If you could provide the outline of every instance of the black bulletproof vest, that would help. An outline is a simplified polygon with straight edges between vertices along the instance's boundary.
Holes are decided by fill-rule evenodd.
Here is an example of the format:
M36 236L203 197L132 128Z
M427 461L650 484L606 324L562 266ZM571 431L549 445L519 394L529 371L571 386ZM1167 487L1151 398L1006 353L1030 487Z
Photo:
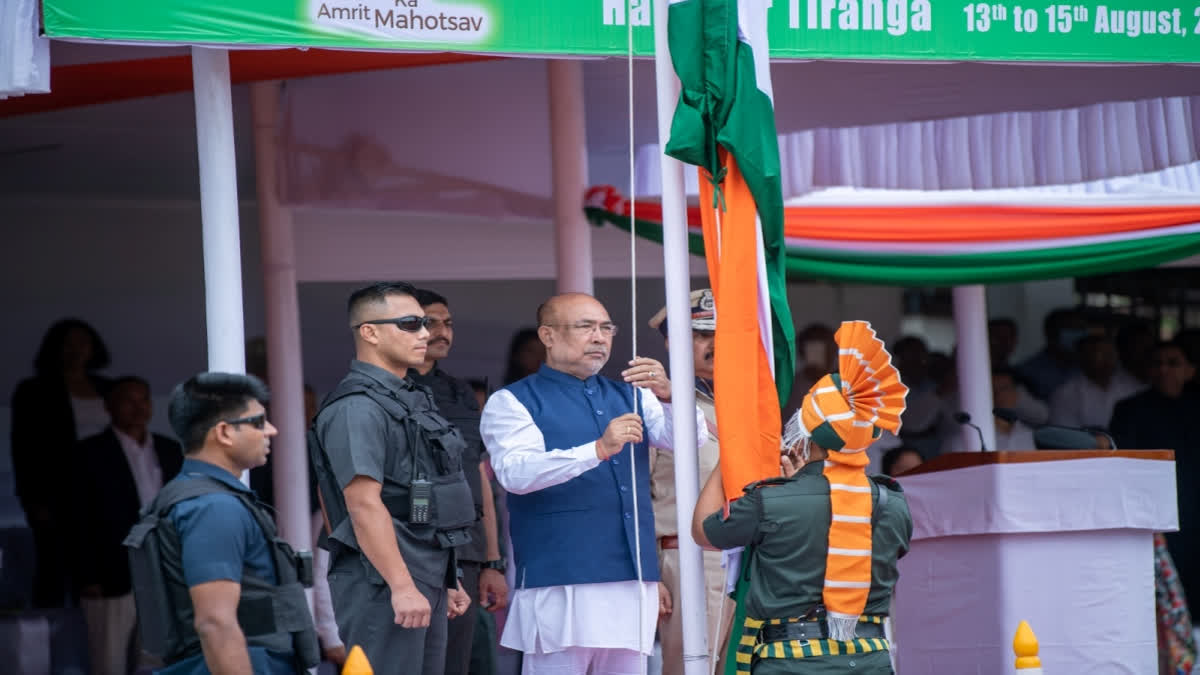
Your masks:
M312 585L311 567L305 568L291 546L279 537L273 519L249 494L235 490L213 478L201 477L168 482L152 502L143 509L141 518L124 541L129 553L139 628L144 648L168 665L202 652L200 641L194 627L194 610L182 570L181 539L168 513L177 503L200 496L217 493L229 494L239 499L259 524L271 548L278 582L274 584L243 571L238 609L238 622L249 646L260 647L282 654L293 654L298 668L305 669L318 665L320 658L318 643L304 589ZM301 578L307 568L307 578Z
M426 375L410 373L409 378L418 384L431 390L437 413L457 429L464 442L463 460L473 456L476 461L482 459L483 447L479 426L481 413L474 392L466 382L435 370ZM480 474L476 467L464 465L463 470L472 494L476 500L477 515L483 515L480 506L482 491Z
M474 501L477 518L482 519L482 480L478 465L482 459L484 448L479 429L481 411L473 390L466 382L436 368L424 376L412 370L408 376L413 382L430 389L438 414L457 429L464 441L463 470ZM484 561L487 553L486 534L482 523L479 519L470 531L472 541L456 550L458 561Z
M427 405L410 405L395 392L367 377L355 377L352 372L323 402L321 410L338 400L352 396L365 397L385 411L395 424L401 427L407 440L407 449L388 448L381 491L381 499L394 519L408 523L410 514L410 485L414 479L424 479L432 483L431 507L432 517L427 527L411 528L414 535L421 536L428 533L429 539L446 549L471 542L470 528L478 517L462 464L463 440L458 431L433 409L431 399ZM343 494L334 475L330 461L317 435L315 420L307 436L311 467L316 476L329 534L335 532L349 517Z

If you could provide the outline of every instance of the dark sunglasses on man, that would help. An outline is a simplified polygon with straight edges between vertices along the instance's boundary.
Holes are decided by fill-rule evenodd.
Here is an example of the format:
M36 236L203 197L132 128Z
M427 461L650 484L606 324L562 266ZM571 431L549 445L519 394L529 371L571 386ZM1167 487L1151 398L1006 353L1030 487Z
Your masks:
M258 430L264 430L266 422L266 417L265 413L260 413L255 415L229 420L224 420L225 423L234 426L242 424L246 424Z
M354 326L355 331L363 325L368 324L378 325L391 324L403 331L412 333L416 333L430 325L431 321L430 317L426 316L407 315L399 318L368 320Z

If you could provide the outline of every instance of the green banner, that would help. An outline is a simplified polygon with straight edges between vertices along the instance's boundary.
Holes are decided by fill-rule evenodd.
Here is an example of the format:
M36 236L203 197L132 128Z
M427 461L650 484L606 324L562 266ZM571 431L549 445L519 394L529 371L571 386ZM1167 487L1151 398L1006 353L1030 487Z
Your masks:
M178 44L211 44L235 46L289 46L538 55L624 55L627 50L627 31L632 23L636 55L652 55L651 0L126 0L117 3L92 0L43 0L44 26L48 37ZM774 0L768 14L771 57L777 59L863 59L1200 63L1200 0L1137 0L1054 2L1028 0L983 2L962 0Z

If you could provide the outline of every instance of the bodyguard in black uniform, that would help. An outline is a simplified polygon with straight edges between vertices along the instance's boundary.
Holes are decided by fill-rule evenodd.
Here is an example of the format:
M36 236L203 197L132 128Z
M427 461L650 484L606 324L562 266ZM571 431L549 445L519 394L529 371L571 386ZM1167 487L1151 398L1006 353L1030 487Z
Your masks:
M467 543L477 516L462 464L463 439L436 410L430 391L407 378L408 369L423 363L428 339L427 321L408 283L378 283L355 292L349 299L349 319L357 352L348 374L326 400L309 435L310 458L317 476L331 550L329 584L340 635L347 647L361 646L376 673L442 674L445 660L447 618L462 614L470 600L458 582L453 547Z
M418 288L417 299L428 319L430 336L424 363L410 371L409 378L431 390L439 413L454 425L464 437L466 447L463 457L463 467L480 520L471 530L472 541L456 549L463 586L473 602L464 614L449 621L445 675L467 675L470 669L470 660L479 608L495 611L507 605L507 586L504 574L504 563L500 556L493 496L482 465L484 449L479 431L480 407L472 387L465 381L449 374L438 365L438 361L447 357L453 342L453 323L448 300L437 292Z

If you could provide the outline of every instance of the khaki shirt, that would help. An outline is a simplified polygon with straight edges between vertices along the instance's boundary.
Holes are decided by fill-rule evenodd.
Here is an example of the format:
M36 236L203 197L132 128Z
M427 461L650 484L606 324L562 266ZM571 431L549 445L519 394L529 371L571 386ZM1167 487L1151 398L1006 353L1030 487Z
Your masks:
M651 448L651 493L657 537L678 535L675 490L675 476L674 459L669 452L660 452L655 448ZM699 439L700 443L698 461L700 482L702 486L719 462L719 446L716 431L715 401L697 389L696 396L696 403L703 413L707 422L708 432L706 439Z

